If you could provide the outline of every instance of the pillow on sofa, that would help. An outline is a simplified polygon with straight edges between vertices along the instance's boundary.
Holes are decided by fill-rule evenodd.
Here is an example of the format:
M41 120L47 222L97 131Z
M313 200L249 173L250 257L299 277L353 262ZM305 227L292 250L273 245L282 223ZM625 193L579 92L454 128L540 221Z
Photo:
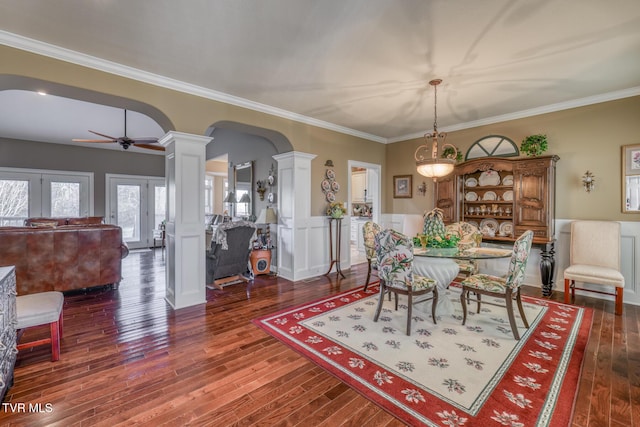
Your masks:
M70 218L66 221L68 225L87 225L102 224L103 222L103 217L97 216L92 217L72 218Z

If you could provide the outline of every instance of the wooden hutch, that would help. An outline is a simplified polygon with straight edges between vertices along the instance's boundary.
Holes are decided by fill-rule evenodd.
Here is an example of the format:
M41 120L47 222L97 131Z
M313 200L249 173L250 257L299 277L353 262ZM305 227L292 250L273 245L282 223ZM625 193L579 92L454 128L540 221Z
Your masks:
M491 157L475 159L457 165L453 173L437 180L435 190L437 207L443 210L445 223L461 221L473 223L481 230L492 230L496 235L483 233L483 241L498 243L512 242L526 230L532 230L534 234L533 244L541 248L540 270L542 281L542 296L551 296L555 270L555 169L559 156L541 156L530 158L513 158Z

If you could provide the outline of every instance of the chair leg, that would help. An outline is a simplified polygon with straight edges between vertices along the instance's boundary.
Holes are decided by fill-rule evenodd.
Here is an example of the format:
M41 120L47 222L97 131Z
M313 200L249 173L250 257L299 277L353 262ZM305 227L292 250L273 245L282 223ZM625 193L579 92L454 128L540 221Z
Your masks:
M382 281L380 283L379 298L377 307L376 312L374 316L374 322L377 322L381 311L385 294L385 287Z
M566 304L570 304L571 300L570 295L570 291L572 294L574 298L575 296L575 291L572 292L571 285L573 282L573 280L568 279L564 279L564 303Z
M480 313L481 307L481 294L478 292L476 292L477 302L477 313Z
M52 361L58 361L60 356L60 334L59 336L60 329L60 325L59 327L60 320L50 323L51 343Z
M412 310L412 294L410 291L408 294L408 301L407 322L407 326L406 335L410 337L411 331ZM396 296L397 298L397 293Z
M372 260L368 259L368 270L364 288L364 289L362 290L366 292L369 282L371 274L372 267L371 266L371 261Z
M515 340L519 340L520 338L515 319L513 308L513 300L511 292L507 292L506 297L506 306L510 323Z
M437 287L434 287L432 293L433 291L432 311L432 315L433 323L437 325L436 314L436 309L438 301L438 292Z
M618 315L622 315L623 313L623 296L624 288L618 287L616 285L615 290L615 314Z
M462 325L465 325L467 317L467 300L469 296L469 290L463 288L460 298L463 311L463 318Z
M521 298L520 290L518 290L516 299L519 312L522 320L524 324L527 329L529 328L529 325L524 312L522 303Z

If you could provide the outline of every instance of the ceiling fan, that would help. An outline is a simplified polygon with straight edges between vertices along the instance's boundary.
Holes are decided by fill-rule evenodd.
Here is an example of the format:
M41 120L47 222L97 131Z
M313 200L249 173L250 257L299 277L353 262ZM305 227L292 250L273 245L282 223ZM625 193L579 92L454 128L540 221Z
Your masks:
M160 151L165 151L164 147L160 145L153 145L158 143L158 138L153 137L135 138L129 138L127 135L127 111L125 108L124 113L124 136L120 137L114 137L90 130L89 132L105 138L104 140L92 139L72 139L73 142L105 143L117 143L121 145L123 149L127 150L130 146L135 145L136 147Z

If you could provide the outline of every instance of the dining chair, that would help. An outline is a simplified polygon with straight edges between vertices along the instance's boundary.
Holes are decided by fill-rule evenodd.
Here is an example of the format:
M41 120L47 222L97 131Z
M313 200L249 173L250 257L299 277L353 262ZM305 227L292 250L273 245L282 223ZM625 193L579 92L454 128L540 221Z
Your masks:
M462 221L450 224L445 227L445 233L448 234L458 236L460 239L457 246L460 250L465 250L470 248L479 247L482 240L482 234L476 226L467 222ZM474 274L478 273L478 266L476 261L472 260L455 260L459 267L459 274L469 277Z
M395 294L395 310L398 311L398 294L407 295L408 301L407 323L406 334L410 335L411 329L413 297L431 293L432 297L419 302L432 300L432 306L431 313L434 324L436 324L436 307L438 300L438 293L435 280L413 273L413 246L412 239L401 233L391 229L386 229L378 233L375 238L376 254L378 266L378 275L380 279L380 294L377 309L373 320L377 323L382 307L385 294Z
M363 239L366 257L367 258L368 268L364 289L365 292L369 284L371 276L372 268L377 268L376 252L375 247L375 238L377 234L381 231L381 227L376 223L372 221L366 221L363 227Z
M520 337L516 323L513 306L513 302L515 298L522 321L528 330L529 326L522 305L520 288L524 280L527 261L530 253L533 237L533 231L527 230L515 241L507 275L502 277L485 274L474 274L461 282L463 290L460 298L463 311L463 325L465 325L467 317L467 301L470 292L475 292L477 299L477 313L480 313L481 303L481 295L487 295L493 297L505 299L505 303L511 328L515 339L519 341ZM485 304L498 305L489 302Z
M569 267L564 270L565 287L564 292L564 302L568 304L575 296L575 289L615 296L615 315L623 315L623 294L625 283L624 277L620 271L621 238L620 223L611 221L573 221L571 225L570 258ZM574 285L578 282L614 286L614 293L605 292L593 289L579 288Z

